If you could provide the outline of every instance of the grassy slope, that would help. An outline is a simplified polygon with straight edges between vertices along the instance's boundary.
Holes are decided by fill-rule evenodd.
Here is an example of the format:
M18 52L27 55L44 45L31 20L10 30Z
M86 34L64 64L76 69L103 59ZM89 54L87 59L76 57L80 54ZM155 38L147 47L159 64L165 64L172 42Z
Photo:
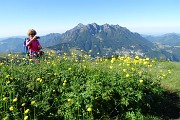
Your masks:
M172 120L176 119L180 120L179 111L180 113L180 100L179 102L180 94L180 62L170 62L167 61L163 62L157 62L157 64L153 67L152 72L155 74L164 74L169 73L166 71L170 70L171 72L172 73L166 76L160 81L163 88L165 88L167 90L167 94L166 96L168 97L170 104L165 105L167 106L167 107L164 112L164 115L166 115L173 119Z
M162 86L169 90L178 92L179 96L180 94L180 62L159 62L159 66L162 66L158 69L164 71L171 70L171 72L172 72L170 76L166 77L162 80L161 81Z
M160 61L162 62L156 62L154 66L153 64L152 71L153 76L160 76L160 75L164 78L160 79L161 86L165 89L166 93L165 97L169 102L164 106L166 106L163 112L163 116L167 116L173 120L180 120L179 111L180 113L180 104L179 100L180 96L180 62ZM159 119L161 118L152 118L154 120ZM150 119L151 119L151 117L147 118ZM166 76L163 76L164 75Z

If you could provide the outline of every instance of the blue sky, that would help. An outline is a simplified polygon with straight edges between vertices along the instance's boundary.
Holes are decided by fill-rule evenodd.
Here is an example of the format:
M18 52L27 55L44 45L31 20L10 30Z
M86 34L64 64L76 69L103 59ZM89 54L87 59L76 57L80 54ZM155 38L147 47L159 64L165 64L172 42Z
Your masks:
M37 30L38 35L45 35L51 33L62 33L74 27L79 23L86 25L92 23L96 23L100 25L107 24L119 25L128 29L133 32L137 32L141 34L160 34L176 32L174 33L180 33L180 0L1 0L0 3L0 37L15 36L25 36L28 29L32 28Z

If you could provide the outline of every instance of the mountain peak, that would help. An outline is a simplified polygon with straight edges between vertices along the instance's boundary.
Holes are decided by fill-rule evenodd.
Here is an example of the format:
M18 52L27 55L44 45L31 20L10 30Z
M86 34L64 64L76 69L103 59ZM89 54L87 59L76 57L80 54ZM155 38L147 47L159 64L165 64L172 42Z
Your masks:
M75 27L80 28L84 27L85 26L81 23L80 23Z
M96 29L99 28L99 25L95 23L92 23L87 25L88 27L92 27Z

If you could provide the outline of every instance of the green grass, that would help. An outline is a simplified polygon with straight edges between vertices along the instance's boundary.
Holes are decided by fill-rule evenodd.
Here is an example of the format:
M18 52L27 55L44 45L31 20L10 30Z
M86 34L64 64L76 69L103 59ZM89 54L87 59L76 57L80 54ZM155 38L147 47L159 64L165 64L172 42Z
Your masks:
M0 109L0 118L15 119L22 119L28 116L28 119L41 119L45 117L49 119L126 119L177 119L179 116L178 112L179 108L178 104L179 98L177 94L179 91L178 84L179 86L179 70L180 64L173 62L154 62L148 58L144 59L140 59L139 57L134 57L122 56L117 58L113 57L108 59L104 58L92 59L86 55L80 56L78 57L75 53L70 57L65 54L61 56L56 55L48 52L40 62L36 61L34 64L33 59L29 60L25 58L20 57L20 55L8 55L6 60L4 62L0 62Z
M165 78L160 81L162 86L163 87L168 90L172 91L173 92L177 92L180 96L180 62L171 62L167 61L165 62L158 62L155 67L154 66L153 72L156 72L156 74L158 73L160 74L165 72L163 71L167 71L169 70L171 71L171 75L167 77L163 77Z

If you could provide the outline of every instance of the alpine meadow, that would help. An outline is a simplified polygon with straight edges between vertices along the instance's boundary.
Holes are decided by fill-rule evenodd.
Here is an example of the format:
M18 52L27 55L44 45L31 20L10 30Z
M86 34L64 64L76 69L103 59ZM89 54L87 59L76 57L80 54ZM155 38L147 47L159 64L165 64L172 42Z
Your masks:
M77 51L71 51L71 56L64 52L62 55L58 55L55 51L51 50L44 55L41 59L37 61L25 58L20 54L8 54L8 56L4 57L0 63L0 80L1 78L0 84L1 88L0 93L1 100L0 101L0 117L5 120L12 119L48 119L46 120L55 119L67 119L65 120L74 119L177 119L179 116L179 108L178 104L179 96L179 74L180 63L178 63L167 61L159 61L155 59L145 58L141 58L137 56L132 57L127 55L125 56L99 57L93 58L89 55L92 51L89 51L89 54L84 54L83 50L81 50L81 54Z
M180 0L29 0L1 0L0 5L0 103L0 120L180 120Z
M176 39L175 43L170 44L161 40L165 40L164 36L145 36L132 32L126 28L118 25L108 25L110 24L98 25L95 23L84 25L80 24L62 34L56 33L52 33L44 36L40 36L40 42L43 47L44 55L35 59L31 59L24 54L22 46L24 39L18 37L5 39L0 41L0 119L5 120L161 120L180 119L179 113L180 109L179 103L180 91L180 82L179 78L180 70L180 57L178 53L179 49L179 34L171 34L165 35L166 39Z

